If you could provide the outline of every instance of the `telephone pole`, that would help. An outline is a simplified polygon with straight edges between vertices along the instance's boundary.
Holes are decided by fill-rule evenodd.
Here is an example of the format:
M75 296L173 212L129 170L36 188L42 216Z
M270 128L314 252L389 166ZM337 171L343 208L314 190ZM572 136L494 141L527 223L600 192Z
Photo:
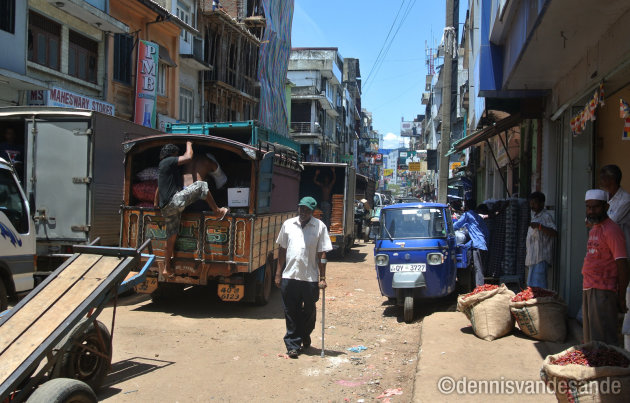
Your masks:
M438 203L447 203L448 182L449 172L449 157L445 155L449 152L450 146L451 124L452 89L453 57L453 53L457 48L457 29L454 16L455 12L454 7L455 0L446 0L446 17L444 41L444 55L443 76L442 101L442 113L441 140L439 150Z

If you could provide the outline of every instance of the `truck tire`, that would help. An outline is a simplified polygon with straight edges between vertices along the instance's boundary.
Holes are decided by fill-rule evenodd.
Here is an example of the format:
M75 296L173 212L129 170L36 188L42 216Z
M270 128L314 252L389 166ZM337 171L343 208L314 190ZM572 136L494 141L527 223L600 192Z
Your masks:
M3 280L0 277L0 313L8 308L8 295L6 287Z
M414 300L413 296L411 294L404 296L403 316L405 323L410 323L413 321L414 313Z
M92 322L84 332L73 332L70 337L72 343L68 351L64 353L61 363L60 373L62 377L71 378L84 382L94 390L98 390L102 384L109 370L112 356L111 337L110 333L105 325L101 322L97 320ZM97 351L105 356L95 354L86 348Z
M271 294L274 279L273 272L274 264L274 260L268 258L264 268L264 278L262 283L256 281L256 293L254 302L256 305L263 306L269 302Z
M96 403L98 400L93 390L85 383L76 379L62 378L57 378L48 381L39 386L31 395L26 402L29 403Z

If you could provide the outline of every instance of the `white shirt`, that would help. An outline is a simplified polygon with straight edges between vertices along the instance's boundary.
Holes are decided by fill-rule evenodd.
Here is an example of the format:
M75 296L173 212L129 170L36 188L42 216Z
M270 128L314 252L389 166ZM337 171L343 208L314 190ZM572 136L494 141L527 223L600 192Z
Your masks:
M276 242L281 247L286 249L286 265L281 278L312 282L318 282L319 278L319 268L317 260L317 252L324 252L332 250L332 246L328 232L325 224L315 217L311 217L310 221L302 228L298 216L284 221Z
M608 202L609 206L608 213L609 218L621 227L622 231L624 234L626 242L626 249L629 257L630 255L630 194L620 187L613 197Z
M531 266L537 264L543 261L547 261L547 263L552 264L553 260L553 237L545 234L540 230L529 227L528 230L526 240L526 255L525 266ZM540 213L531 212L531 223L536 223L549 228L556 230L555 224L551 215L547 210L543 209Z

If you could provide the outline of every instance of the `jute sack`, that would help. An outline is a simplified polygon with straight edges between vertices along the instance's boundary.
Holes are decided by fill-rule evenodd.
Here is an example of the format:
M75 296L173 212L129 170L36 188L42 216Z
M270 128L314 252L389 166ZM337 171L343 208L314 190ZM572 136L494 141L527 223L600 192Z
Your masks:
M538 340L556 342L561 342L565 340L567 331L566 320L567 322L567 305L558 295L554 296L534 298L524 301L515 302L510 301L510 309L521 331L527 335Z
M486 291L464 298L466 294L458 295L457 309L465 314L470 321L474 332L480 338L489 341L502 337L511 332L514 327L514 319L510 313L509 302L516 295L506 287L505 284L501 284L497 289Z
M592 367L574 364L563 365L551 365L551 361L576 350L585 348L591 350L601 348L611 349L630 359L630 353L620 348L600 342L594 341L589 343L574 346L557 354L547 356L544 361L540 373L541 378L556 395L558 402L594 402L617 403L627 402L630 395L630 367L609 366L597 367Z

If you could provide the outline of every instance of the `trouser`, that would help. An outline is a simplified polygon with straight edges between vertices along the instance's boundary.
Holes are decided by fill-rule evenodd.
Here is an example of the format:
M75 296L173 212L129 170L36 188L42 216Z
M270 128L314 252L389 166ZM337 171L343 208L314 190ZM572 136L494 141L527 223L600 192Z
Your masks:
M484 278L485 264L487 252L488 251L475 248L472 250L475 280L476 287L484 284Z
M298 350L302 345L309 346L311 341L310 336L315 326L316 318L316 303L319 298L319 288L317 282L309 282L283 278L281 284L281 292L283 300L286 325L286 332L284 339L287 351Z
M535 264L528 267L529 271L527 279L527 286L534 287L547 288L547 276L548 264L545 260Z
M582 308L583 318L583 330L584 344L593 341L598 341L613 345L618 345L617 328L617 316L618 312L617 299L617 295L614 291L595 289L591 288L583 291L583 304Z
M330 227L331 211L331 203L327 201L322 201L321 203L321 207L323 215L323 221L327 227Z

